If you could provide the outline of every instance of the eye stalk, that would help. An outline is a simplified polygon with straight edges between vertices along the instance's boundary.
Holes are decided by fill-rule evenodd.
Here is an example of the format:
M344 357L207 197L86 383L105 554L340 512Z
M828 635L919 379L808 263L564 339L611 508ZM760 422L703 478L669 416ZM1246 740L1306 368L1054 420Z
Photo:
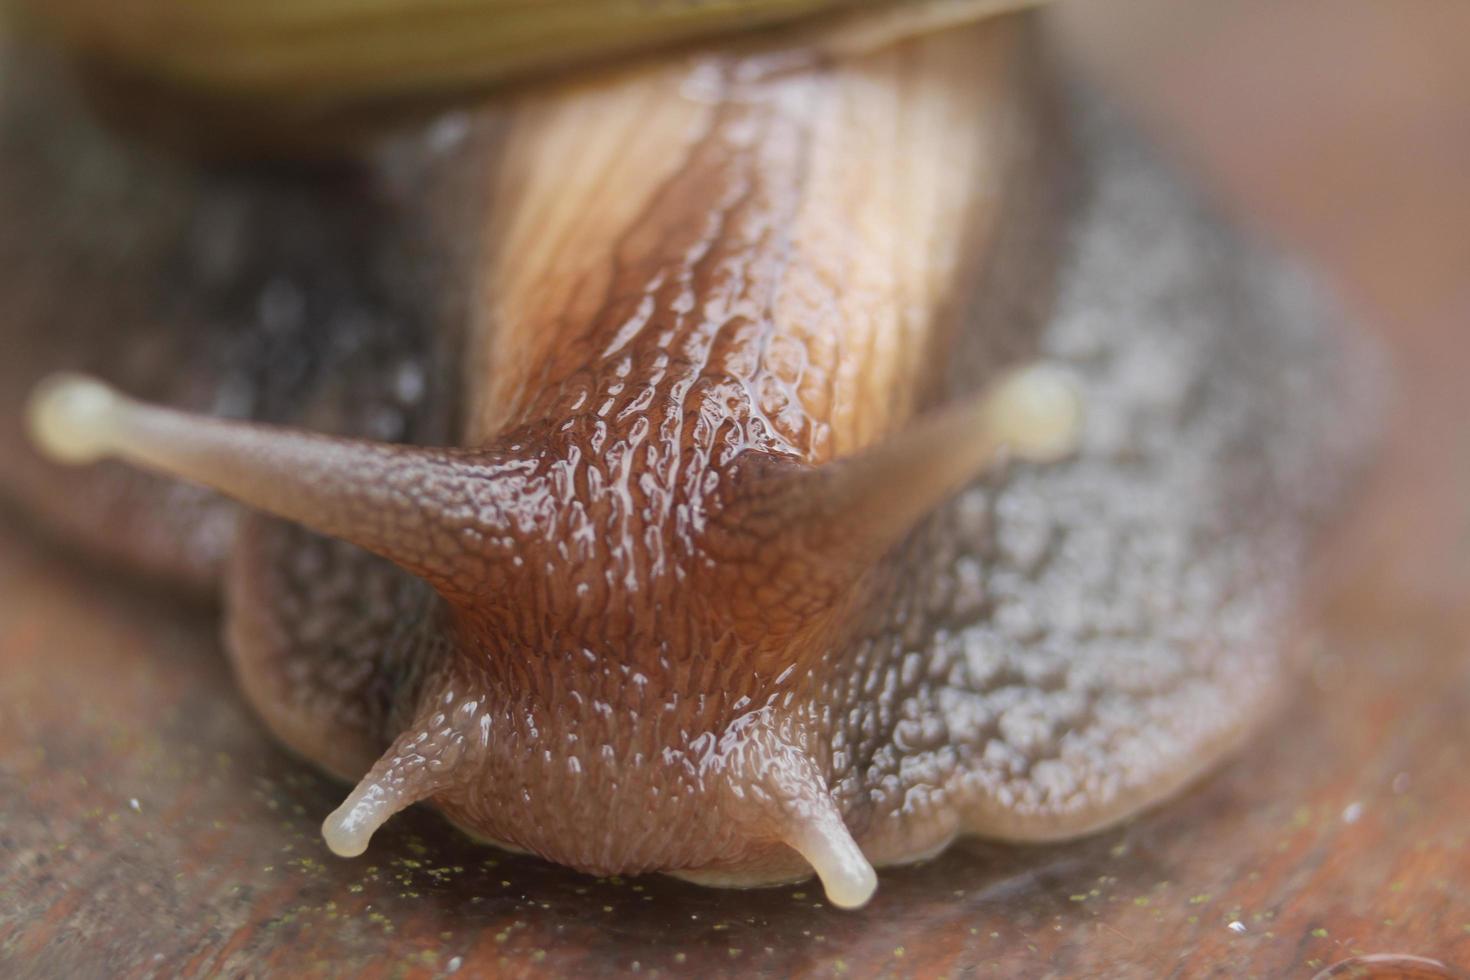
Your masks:
M734 487L718 521L721 534L712 551L738 564L747 542L758 542L767 563L774 548L783 552L787 560L772 563L790 573L791 580L765 585L768 594L810 595L817 588L829 597L847 588L939 506L969 482L1011 460L1042 464L1056 462L1077 450L1081 438L1083 411L1080 396L1065 370L1043 361L1014 371L973 398L920 419L876 445L818 467L764 459ZM772 612L767 608L760 619L769 624Z
M921 519L968 482L1010 460L1050 464L1074 452L1080 440L1082 412L1079 396L1064 371L1048 363L1038 363L1012 372L974 398L921 419L873 447L814 470L804 487L799 479L790 491L796 499L804 495L819 514L808 515L802 525L833 537L833 544L875 558L914 527Z
M522 531L514 517L529 485L525 463L486 451L380 444L255 423L215 419L140 403L89 377L64 373L41 382L30 402L28 420L33 441L55 461L76 465L112 458L210 487L250 506L377 553L429 582L450 599L473 600L485 581L487 567ZM789 567L807 581L839 590L906 535L920 520L967 482L1006 459L1051 462L1076 449L1082 414L1077 394L1061 369L1040 363L1015 372L968 402L935 413L867 450L822 466L781 466L753 473L723 506L717 522L731 540L758 540L793 553Z
M524 471L491 453L380 444L255 423L215 419L140 403L93 379L79 375L57 375L39 384L28 408L28 427L37 447L58 462L81 465L112 457L152 471L208 486L254 508L296 522L316 532L348 541L393 561L447 593L472 593L489 555L465 545L466 538L491 543L505 539L511 523L508 508L519 496Z
M1015 372L1005 378L972 408L981 418L971 424L972 432L983 440L987 438L1002 450L1024 461L1043 464L1055 462L1074 453L1080 444L1083 417L1081 400L1074 384L1064 369L1048 363L1038 363Z
M31 396L27 411L27 422L31 439L40 450L56 462L72 465L80 465L98 461L111 454L114 436L111 430L119 411L119 398L113 389L86 376L73 374L57 374L41 382Z

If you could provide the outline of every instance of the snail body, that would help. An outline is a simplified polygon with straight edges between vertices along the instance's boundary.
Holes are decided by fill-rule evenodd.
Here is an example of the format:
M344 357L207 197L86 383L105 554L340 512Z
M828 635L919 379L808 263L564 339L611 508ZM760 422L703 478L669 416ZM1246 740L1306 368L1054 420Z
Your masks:
M156 408L74 375L42 385L27 411L32 439L64 462L120 459L222 491L259 513L222 510L212 538L183 556L193 582L224 574L229 651L246 695L284 743L357 786L323 825L329 847L353 856L397 809L426 799L469 833L594 873L668 872L713 884L756 885L818 874L836 905L860 906L876 887L873 866L929 856L961 832L1032 841L1086 833L1167 796L1234 745L1281 687L1289 599L1314 522L1333 501L1356 446L1344 363L1327 328L1298 309L1291 287L1227 235L1099 110L1062 114L1020 22L984 23L773 71L757 58L711 52L529 92L483 118L459 117L383 152L368 178L380 192L406 186L376 237L431 245L432 269L403 287L418 328L380 334L402 360L369 356L312 390L293 420L338 434ZM75 531L78 475L30 459L9 488ZM361 390L389 382L405 396L388 445L374 439ZM148 541L176 516L135 506ZM340 286L339 257L304 269ZM345 280L392 279L368 261ZM355 211L350 193L311 206ZM165 566L170 546L137 548ZM1065 147L1076 130L1080 175Z

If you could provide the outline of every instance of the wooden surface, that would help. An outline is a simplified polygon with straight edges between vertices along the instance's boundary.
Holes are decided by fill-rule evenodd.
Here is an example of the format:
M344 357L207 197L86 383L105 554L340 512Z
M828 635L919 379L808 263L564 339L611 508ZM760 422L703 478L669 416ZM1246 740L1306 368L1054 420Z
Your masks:
M874 904L858 913L830 909L814 884L748 893L711 891L663 879L597 881L467 843L429 812L395 819L358 861L332 859L318 839L317 824L345 792L276 748L239 700L218 646L215 620L59 553L11 517L0 524L0 976L206 975L529 976L578 974L898 976L1299 976L1388 956L1415 957L1422 976L1470 967L1470 559L1470 288L1465 277L1446 276L1433 298L1397 239L1379 242L1380 264L1354 277L1348 291L1377 313L1400 380L1398 407L1381 465L1327 544L1312 620L1312 667L1289 706L1228 765L1177 800L1127 825L1071 845L1015 849L968 842L923 867L884 872ZM1470 217L1465 188L1450 187L1441 201L1444 241L1465 243ZM1266 217L1307 243L1328 232L1294 216L1288 198Z

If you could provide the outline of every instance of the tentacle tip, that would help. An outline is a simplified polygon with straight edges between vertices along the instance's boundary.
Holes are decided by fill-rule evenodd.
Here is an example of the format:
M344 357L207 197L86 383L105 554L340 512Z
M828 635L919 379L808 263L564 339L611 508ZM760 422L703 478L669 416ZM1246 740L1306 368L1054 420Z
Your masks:
M808 825L797 830L790 839L790 843L811 865L821 882L828 899L834 906L845 909L855 909L863 906L870 900L877 888L877 873L835 811L816 818Z
M326 845L336 856L348 858L357 857L365 853L377 826L364 820L354 799L350 798L324 820L321 830Z
M1000 383L986 403L987 412L1002 439L1017 457L1036 463L1054 462L1076 451L1081 439L1083 409L1081 397L1073 380L1062 367L1043 362L1016 371Z
M94 462L108 455L111 449L111 431L121 399L113 389L95 379L79 374L56 374L40 382L30 397L26 414L30 437L41 451L58 462L75 465Z
M857 860L816 869L828 899L834 906L844 909L856 909L865 906L875 893L877 886L877 875L873 867L859 852Z

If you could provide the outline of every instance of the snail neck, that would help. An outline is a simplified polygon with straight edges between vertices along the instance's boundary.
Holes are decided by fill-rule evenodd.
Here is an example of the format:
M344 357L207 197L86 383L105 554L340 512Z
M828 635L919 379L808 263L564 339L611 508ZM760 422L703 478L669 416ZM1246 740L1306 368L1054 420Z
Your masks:
M789 71L752 76L741 58L668 61L541 92L517 106L491 174L467 364L465 443L480 446L527 425L549 428L587 417L637 438L717 457L721 448L756 448L818 464L862 449L899 430L943 388L946 352L953 349L993 250L1005 200L1028 179L1037 85L1024 68L1024 31L999 23L927 37L870 55L817 61ZM892 89L898 97L879 101L870 92ZM572 155L567 167L544 166Z

